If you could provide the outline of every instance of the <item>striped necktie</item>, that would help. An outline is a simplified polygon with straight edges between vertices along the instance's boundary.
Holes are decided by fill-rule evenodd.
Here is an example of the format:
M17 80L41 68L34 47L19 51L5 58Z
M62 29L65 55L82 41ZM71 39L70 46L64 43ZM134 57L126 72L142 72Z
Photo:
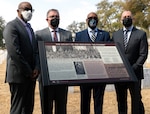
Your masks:
M128 34L129 30L124 30L124 45L125 49L126 49L128 42Z
M95 32L93 29L91 32L92 33L91 38L92 42L95 42L96 37Z

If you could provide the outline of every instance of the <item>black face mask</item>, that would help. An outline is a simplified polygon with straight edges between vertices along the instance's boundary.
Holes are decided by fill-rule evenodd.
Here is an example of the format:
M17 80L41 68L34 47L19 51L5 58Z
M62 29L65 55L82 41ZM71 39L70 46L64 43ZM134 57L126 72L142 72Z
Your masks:
M52 26L56 28L57 26L58 28L59 23L59 19L55 18L56 19L52 19L50 23Z
M95 29L97 25L98 21L97 19L91 18L88 20L88 25L91 29Z
M123 19L123 25L126 27L130 27L132 24L132 19L130 18L127 18Z

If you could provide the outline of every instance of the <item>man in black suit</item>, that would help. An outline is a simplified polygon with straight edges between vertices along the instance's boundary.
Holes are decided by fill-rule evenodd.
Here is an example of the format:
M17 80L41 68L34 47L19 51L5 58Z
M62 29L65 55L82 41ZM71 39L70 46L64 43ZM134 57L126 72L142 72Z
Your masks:
M80 86L81 96L81 114L90 114L90 105L91 93L92 88L93 90L94 107L94 110L95 114L102 114L103 98L105 88L106 84L97 84L95 85L82 85ZM86 23L87 21L88 28L82 31L81 31L76 34L75 42L105 42L110 41L110 36L108 32L101 30L100 31L97 27L98 21L98 17L96 13L94 12L90 12L87 16Z
M121 20L121 21L124 27L116 32L114 32L112 37L115 43L119 43L121 47L123 50L123 52L129 61L132 67L137 79L138 79L138 93L140 97L136 100L139 100L139 114L144 114L144 107L142 102L141 89L141 80L144 78L143 73L143 65L146 59L147 59L148 51L148 46L147 37L145 32L134 27L132 23L133 21L133 16L131 12L132 11L125 11L122 13ZM128 86L131 84L125 83L119 83L115 84L116 93L117 93L118 108L119 114L127 114L127 90L129 87L130 92L132 97L133 88L133 87ZM124 38L125 37L127 38Z
M42 114L53 114L53 105L55 102L55 111L54 109L55 114L66 114L67 98L68 90L68 86L64 85L46 86L44 87L42 82L42 78L40 75L39 80L39 85L41 101L42 110ZM41 30L37 31L36 32L36 37L38 41L55 42L72 42L72 36L70 31L67 31L63 29L58 27L60 18L59 13L57 9L51 9L47 12L47 16L46 20L49 26ZM56 35L55 33L56 31Z
M19 5L17 10L18 16L17 18L9 22L6 26L3 32L3 37L4 37L7 50L8 54L7 59L6 80L5 81L9 83L10 90L11 96L11 101L10 114L32 114L34 105L34 93L35 89L36 79L38 76L40 67L39 62L39 57L38 52L37 43L35 39L34 33L31 27L27 22L31 19L33 10L31 4L28 2L21 2Z

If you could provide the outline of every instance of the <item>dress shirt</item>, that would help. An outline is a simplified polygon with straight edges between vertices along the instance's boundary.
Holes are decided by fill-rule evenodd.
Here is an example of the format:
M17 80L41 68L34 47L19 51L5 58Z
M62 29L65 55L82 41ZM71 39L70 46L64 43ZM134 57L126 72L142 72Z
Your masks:
M60 40L59 29L57 28L55 29L57 36L58 43ZM54 41L54 37L53 39L54 33L54 29L51 29L49 26L50 33L52 37L52 41Z
M93 31L92 29L88 27L88 33L91 39L93 33L91 32L94 31L95 31L95 37L97 37L97 31L98 31L96 27Z
M129 29L128 27L127 38L127 43L129 41L130 37L133 27L132 25ZM125 34L127 30L124 26L123 30L124 34Z

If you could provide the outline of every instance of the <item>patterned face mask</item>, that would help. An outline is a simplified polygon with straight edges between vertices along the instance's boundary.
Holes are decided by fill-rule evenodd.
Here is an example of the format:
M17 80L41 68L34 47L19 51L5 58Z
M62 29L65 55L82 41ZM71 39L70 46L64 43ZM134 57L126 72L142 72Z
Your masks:
M88 21L88 25L91 29L95 29L97 25L98 21L97 19L93 18L89 18Z

